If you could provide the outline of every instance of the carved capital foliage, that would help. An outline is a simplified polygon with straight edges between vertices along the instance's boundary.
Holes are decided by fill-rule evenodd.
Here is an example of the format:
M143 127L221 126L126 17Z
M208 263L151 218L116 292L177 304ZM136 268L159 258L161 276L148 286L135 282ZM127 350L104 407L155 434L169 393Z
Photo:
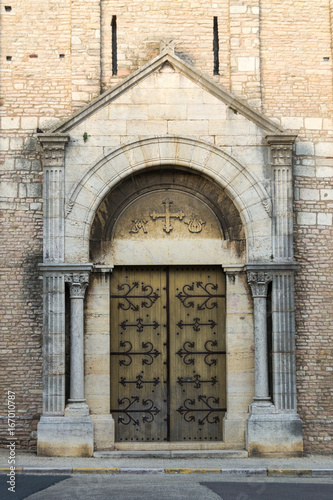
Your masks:
M85 294L87 287L89 283L89 272L80 272L74 273L65 274L65 282L69 283L70 289L70 298L77 298L84 299Z
M43 148L44 162L44 167L56 167L63 166L64 164L65 147L69 139L69 136L65 134L58 134L54 135L40 134L38 137L41 144Z
M261 297L267 297L268 284L272 281L273 275L271 272L267 272L261 271L257 272L249 271L247 276L247 280L251 288L252 294L254 298Z

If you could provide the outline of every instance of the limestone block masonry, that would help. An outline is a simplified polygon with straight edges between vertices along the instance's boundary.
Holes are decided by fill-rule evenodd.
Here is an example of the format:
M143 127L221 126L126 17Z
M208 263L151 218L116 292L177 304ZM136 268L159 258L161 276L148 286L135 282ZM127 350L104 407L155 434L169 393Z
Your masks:
M223 442L216 447L247 448L252 455L333 453L333 356L332 352L333 316L333 0L277 0L179 1L51 0L1 2L0 191L0 394L0 422L7 422L7 391L15 392L17 447L48 455L91 455L94 450L111 450L118 446L114 438L118 418L110 414L110 316L109 293L114 265L221 265L226 275L226 325L227 411L223 419ZM113 222L124 218L140 199L152 200L160 189L199 199L220 223L221 239L209 239L204 230L197 233L171 231L159 237L143 232L145 217L129 222L139 230L119 237ZM8 444L7 425L0 425L1 447Z

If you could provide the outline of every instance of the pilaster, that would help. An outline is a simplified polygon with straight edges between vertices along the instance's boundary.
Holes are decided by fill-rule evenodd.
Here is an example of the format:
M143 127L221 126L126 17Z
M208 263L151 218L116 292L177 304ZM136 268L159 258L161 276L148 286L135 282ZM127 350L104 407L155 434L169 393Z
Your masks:
M86 299L85 318L85 397L90 409L90 416L94 425L94 447L95 451L109 450L114 450L115 436L115 428L113 416L110 413L110 295L110 279L113 266L96 265L90 277L90 282Z
M296 367L295 344L295 318L294 295L294 271L287 268L274 271L272 291L272 358L273 380L273 395L275 407L279 410L285 410L297 412L296 391Z
M292 147L296 137L292 135L270 135L265 137L270 147L271 155L271 163L272 173L271 178L273 214L272 215L272 229L273 239L272 244L274 261L284 262L293 260L293 191L292 168Z
M43 167L44 171L43 186L43 259L44 263L56 263L63 262L64 258L64 223L65 217L64 204L64 180L65 158L65 147L69 139L68 134L39 134L38 137L43 149Z
M61 273L49 271L44 273L43 280L43 415L63 415L65 406L65 294L64 277Z
M251 303L247 288L246 275L242 265L229 265L223 267L226 277L226 383L227 411L223 419L223 440L227 447L238 448L245 445L246 425L246 420L248 416L248 408L253 398L254 371L252 347L253 343L253 319Z

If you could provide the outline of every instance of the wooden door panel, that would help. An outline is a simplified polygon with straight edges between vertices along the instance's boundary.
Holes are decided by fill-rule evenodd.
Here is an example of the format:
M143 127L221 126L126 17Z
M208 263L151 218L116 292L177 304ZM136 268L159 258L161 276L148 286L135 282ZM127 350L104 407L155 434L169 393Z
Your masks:
M210 268L184 267L179 268L173 267L170 271L169 286L170 320L170 441L194 440L222 440L222 419L224 415L226 403L225 386L225 288L224 275L221 269L214 267Z
M113 274L111 282L111 410L116 422L116 441L160 441L167 440L167 366L166 323L166 274L159 268L116 268Z
M203 441L222 440L222 421L226 405L225 382L226 371L225 342L225 283L223 270L217 267L165 267L115 268L111 281L111 408L116 424L116 441Z

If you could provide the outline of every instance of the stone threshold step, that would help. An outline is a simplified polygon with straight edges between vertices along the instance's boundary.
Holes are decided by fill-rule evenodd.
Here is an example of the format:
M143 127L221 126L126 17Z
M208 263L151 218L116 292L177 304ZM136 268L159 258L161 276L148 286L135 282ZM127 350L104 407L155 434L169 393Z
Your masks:
M114 451L103 451L95 452L93 456L96 458L160 458L164 459L171 458L203 458L226 459L231 459L248 458L248 452L245 450L137 450L133 451L125 450L116 450Z

